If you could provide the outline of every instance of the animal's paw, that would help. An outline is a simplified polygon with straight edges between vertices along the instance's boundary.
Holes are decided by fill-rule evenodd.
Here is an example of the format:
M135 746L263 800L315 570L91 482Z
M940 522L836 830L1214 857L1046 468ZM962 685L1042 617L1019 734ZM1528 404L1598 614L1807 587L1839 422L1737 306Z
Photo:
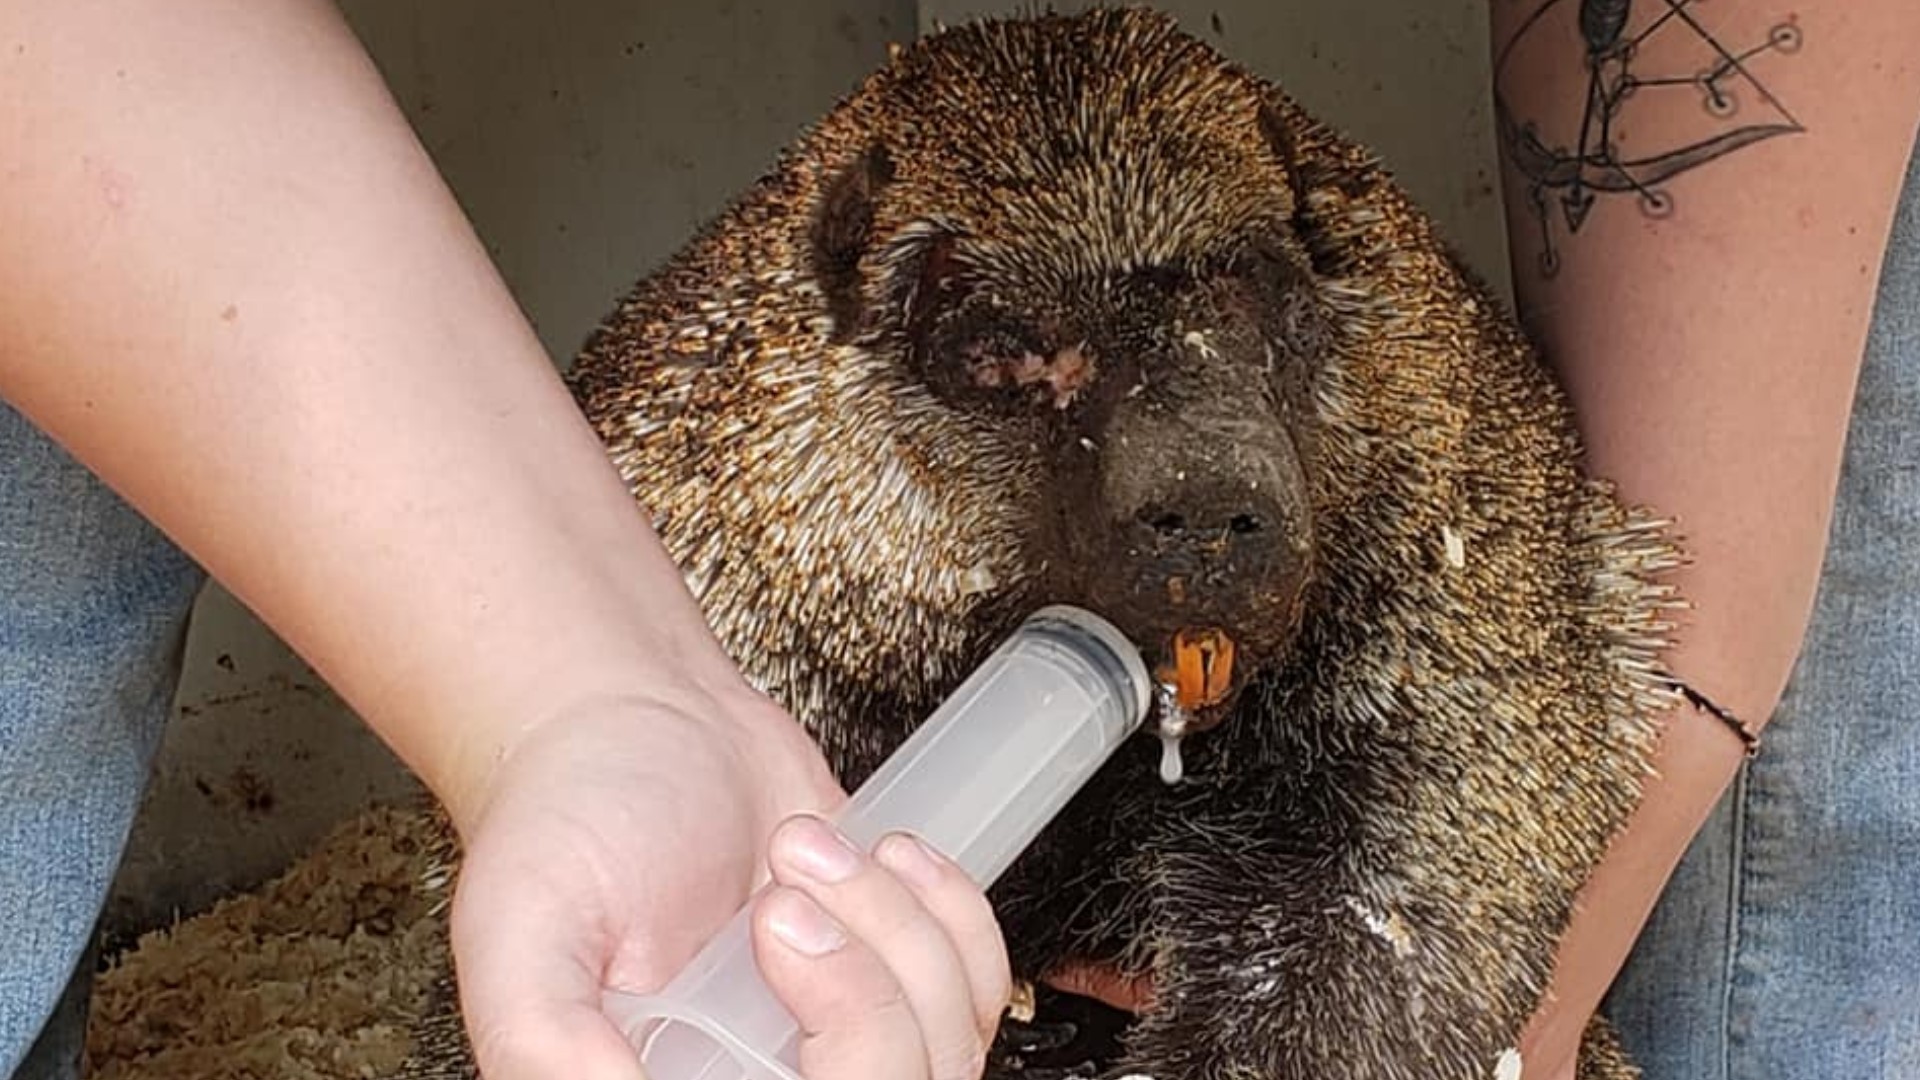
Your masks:
M1134 1018L1129 1014L1089 998L1043 986L1035 987L1031 1009L1025 1018L1004 1018L991 1048L986 1076L991 1080L1092 1080L1105 1076L1121 1052L1121 1037Z

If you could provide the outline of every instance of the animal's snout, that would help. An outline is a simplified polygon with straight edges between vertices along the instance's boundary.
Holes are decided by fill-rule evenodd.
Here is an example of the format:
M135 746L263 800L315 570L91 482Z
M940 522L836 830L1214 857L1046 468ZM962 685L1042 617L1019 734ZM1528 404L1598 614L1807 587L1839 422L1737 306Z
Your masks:
M1301 558L1311 529L1301 462L1281 413L1253 388L1233 386L1175 404L1142 402L1120 410L1109 433L1101 487L1110 524L1125 537L1129 556L1142 571L1185 577L1189 585L1248 590Z
M1216 627L1258 651L1272 647L1286 633L1311 560L1313 525L1302 462L1279 411L1257 394L1212 394L1199 400L1129 400L1116 413L1106 431L1097 479L1083 503L1085 517L1071 523L1082 539L1072 570L1091 598L1143 640L1164 643L1184 627Z

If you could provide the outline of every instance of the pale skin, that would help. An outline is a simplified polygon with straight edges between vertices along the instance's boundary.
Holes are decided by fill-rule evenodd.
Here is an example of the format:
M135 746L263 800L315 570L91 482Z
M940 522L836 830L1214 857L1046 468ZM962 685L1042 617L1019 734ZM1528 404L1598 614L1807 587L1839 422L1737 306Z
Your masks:
M808 1031L801 1065L812 1080L972 1077L1008 993L1007 960L986 898L958 869L899 837L859 854L813 817L844 799L813 744L784 712L746 686L717 642L358 43L323 0L13 0L0 14L0 330L0 395L65 444L277 629L444 800L469 850L454 909L455 948L467 1021L489 1080L552 1076L636 1080L638 1063L601 1009L603 989L659 986L770 869L779 886L759 909L755 941L772 983Z
M1676 517L1694 563L1676 579L1694 606L1667 661L1672 670L1757 731L1780 698L1805 632L1823 557L1853 394L1892 214L1920 115L1920 7L1906 0L1802 4L1740 0L1699 6L1698 17L1717 37L1748 46L1795 14L1803 45L1791 56L1758 55L1753 68L1807 130L1732 152L1668 182L1673 212L1658 219L1641 212L1632 195L1600 196L1578 234L1558 233L1558 274L1545 278L1525 178L1509 168L1504 179L1522 317L1570 391L1594 473L1616 480L1624 497ZM1658 757L1659 777L1583 893L1573 925L1562 941L1555 980L1520 1045L1528 1080L1571 1080L1580 1033L1619 969L1669 875L1743 760L1743 746L1718 720L1688 707L1669 717ZM1535 51L1500 84L1516 114L1543 119L1584 100L1588 75L1579 53ZM1634 113L1621 111L1623 153L1694 137L1703 129L1697 93L1661 105L1643 91ZM1541 0L1494 0L1493 50L1500 51ZM1703 61L1649 40L1636 62L1652 73L1664 62L1691 72ZM1766 112L1751 86L1743 86L1738 120L1761 120Z

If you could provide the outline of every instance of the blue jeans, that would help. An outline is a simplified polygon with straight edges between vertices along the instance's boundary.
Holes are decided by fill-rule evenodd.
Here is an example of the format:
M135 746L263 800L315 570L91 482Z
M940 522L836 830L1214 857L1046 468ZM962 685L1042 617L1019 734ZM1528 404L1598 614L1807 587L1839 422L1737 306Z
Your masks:
M1920 1077L1920 841L1920 158L1916 161L1889 254L1852 427L1825 575L1805 651L1761 756L1748 767L1686 857L1611 998L1608 1009L1652 1080L1870 1080ZM202 578L195 568L134 514L5 407L0 405L0 1078L13 1074L56 1005L88 938L128 829L168 707L188 605ZM78 1010L67 1008L15 1080L73 1076Z
M1828 1078L1920 1078L1920 160L1912 161L1885 268L1850 428L1836 511L1811 629L1788 690L1766 733L1766 748L1745 769L1685 856L1610 998L1610 1013L1651 1080L1824 1080Z
M126 505L5 404L0 402L0 1076L37 1080L74 1076L86 979L70 980L83 958L140 799L174 691L189 607L203 575ZM25 1069L21 1065L43 1027L47 1034ZM61 1022L46 1024L58 1004Z

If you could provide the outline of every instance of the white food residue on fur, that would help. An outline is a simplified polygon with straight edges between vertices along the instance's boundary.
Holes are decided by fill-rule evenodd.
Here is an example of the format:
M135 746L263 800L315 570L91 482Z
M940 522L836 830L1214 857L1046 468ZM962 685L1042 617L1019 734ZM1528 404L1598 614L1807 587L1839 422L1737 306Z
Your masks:
M1500 1056L1494 1065L1493 1080L1520 1080L1523 1070L1523 1060L1517 1048L1507 1048Z
M973 565L963 573L961 581L962 594L966 596L980 595L993 591L998 584L997 578L985 561Z
M1398 912L1390 910L1383 915L1368 907L1358 898L1350 896L1345 899L1348 906L1362 921L1369 931L1389 944L1397 957L1408 957L1414 952L1411 932Z
M1446 561L1449 566L1455 569L1465 568L1466 560L1465 540L1449 525L1442 525L1442 536Z
M1219 353L1212 343L1208 334L1198 330L1185 332L1182 338L1182 343L1195 351L1202 359L1209 360L1218 359Z

